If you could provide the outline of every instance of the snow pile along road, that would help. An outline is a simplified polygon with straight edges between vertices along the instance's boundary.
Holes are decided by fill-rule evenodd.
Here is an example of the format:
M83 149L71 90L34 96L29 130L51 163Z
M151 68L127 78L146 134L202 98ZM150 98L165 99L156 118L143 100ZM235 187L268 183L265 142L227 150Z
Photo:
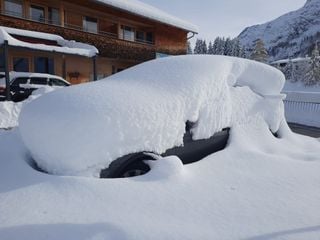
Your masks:
M133 152L146 151L161 153L167 149L182 144L186 121L197 122L193 130L193 139L208 138L222 129L257 117L265 120L272 131L276 132L283 118L283 110L282 97L280 93L284 83L284 77L281 72L267 65L247 60L221 56L180 56L154 60L140 65L100 81L96 82L67 88L48 94L26 106L23 110L19 120L20 130L23 140L33 157L40 167L53 174L98 176L100 170L107 167L114 160L119 157Z

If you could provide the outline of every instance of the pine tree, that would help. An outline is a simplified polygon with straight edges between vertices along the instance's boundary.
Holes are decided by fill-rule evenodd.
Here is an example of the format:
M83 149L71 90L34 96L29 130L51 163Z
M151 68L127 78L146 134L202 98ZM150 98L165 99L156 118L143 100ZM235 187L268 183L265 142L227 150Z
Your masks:
M294 82L293 77L293 64L291 59L290 58L286 65L283 69L281 69L285 76L286 80L288 80Z
M213 54L214 54L218 55L219 53L218 54L218 49L220 38L218 37L216 37L213 44Z
M305 85L314 85L318 83L320 83L320 65L319 52L317 44L316 43L314 50L312 51L312 55L310 60L310 64L306 73L304 80Z
M207 53L212 55L215 54L214 51L213 45L211 41L210 40L208 47L208 52Z
M268 59L268 54L266 49L265 48L264 43L262 39L258 39L256 42L256 43L255 47L251 56L251 59L254 60L261 62L266 63Z
M232 53L233 47L231 39L228 37L225 41L224 55L228 56L232 56Z
M216 54L220 55L224 55L225 49L225 39L223 38L218 38L218 41L217 50Z
M208 50L207 45L205 39L204 41L203 39L202 44L201 54L207 54Z
M194 54L201 54L202 44L202 40L201 39L197 39L195 45L194 52L193 50Z
M247 57L246 52L244 47L240 47L240 52L239 57L244 58L246 59Z
M232 40L232 56L239 57L240 57L241 50L240 43L240 42L238 38L236 38Z

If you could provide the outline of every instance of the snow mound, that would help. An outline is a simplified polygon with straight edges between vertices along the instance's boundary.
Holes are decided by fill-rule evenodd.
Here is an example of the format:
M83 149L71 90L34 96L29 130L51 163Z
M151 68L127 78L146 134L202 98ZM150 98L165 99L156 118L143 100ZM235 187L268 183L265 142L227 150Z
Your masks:
M280 93L285 80L283 74L274 68L254 61L222 56L180 56L154 60L147 62L100 81L66 88L46 95L27 105L22 111L19 121L20 131L25 144L40 167L53 174L96 176L116 158L133 152L148 151L162 154L166 149L182 144L186 121L197 122L192 130L194 139L208 138L225 127L230 127L236 122L246 121L251 116L259 116L265 120L273 131L277 131L283 118L283 110L282 97Z
M44 86L34 91L33 92L31 96L26 100L22 102L17 102L8 101L0 102L0 129L9 129L18 126L18 121L19 115L23 106L28 103L44 94L52 91L56 89L53 87L48 86Z

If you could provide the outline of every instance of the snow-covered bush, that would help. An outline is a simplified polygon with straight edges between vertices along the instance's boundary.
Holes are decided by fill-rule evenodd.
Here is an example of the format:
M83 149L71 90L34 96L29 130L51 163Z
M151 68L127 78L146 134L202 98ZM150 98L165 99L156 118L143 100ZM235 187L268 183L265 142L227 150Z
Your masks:
M253 117L263 118L268 124L271 131L277 131L280 123L283 119L283 106L281 92L285 79L281 72L267 65L248 60L222 56L192 56L188 55L155 60L147 62L100 81L71 87L50 93L30 103L23 109L19 119L20 131L25 144L40 167L52 173L70 175L98 175L100 170L107 167L114 160L119 157L133 152L146 151L161 153L167 149L182 144L186 121L197 122L192 131L194 140L208 138L225 127L231 127L236 123L246 122Z

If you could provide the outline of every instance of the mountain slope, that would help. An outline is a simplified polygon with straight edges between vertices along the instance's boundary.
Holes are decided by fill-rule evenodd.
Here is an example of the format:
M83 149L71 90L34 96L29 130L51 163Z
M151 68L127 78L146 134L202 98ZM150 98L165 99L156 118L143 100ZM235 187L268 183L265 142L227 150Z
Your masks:
M259 25L252 26L245 29L239 36L240 41L246 48L248 52L251 52L254 46L254 42L258 39L261 38L264 42L270 56L270 60L277 60L292 57L305 56L306 54L310 54L313 47L317 40L320 40L320 0L307 0L306 4L301 8L295 11L286 14L272 21Z

